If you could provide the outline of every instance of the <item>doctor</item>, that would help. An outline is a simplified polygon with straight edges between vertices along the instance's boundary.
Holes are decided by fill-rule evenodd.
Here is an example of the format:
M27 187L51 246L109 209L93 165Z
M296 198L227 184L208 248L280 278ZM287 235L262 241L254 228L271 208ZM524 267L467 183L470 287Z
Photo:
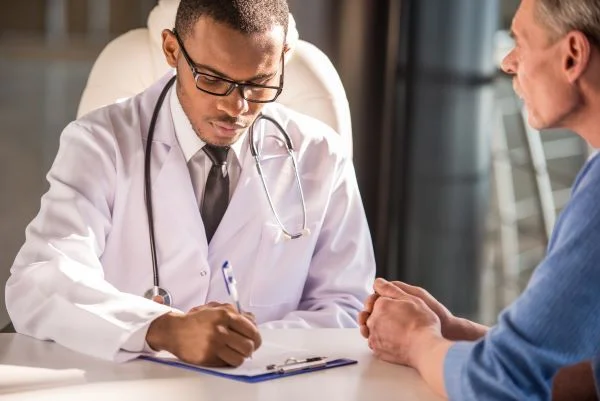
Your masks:
M126 360L144 351L168 350L187 362L209 365L238 365L260 345L260 335L252 320L266 328L356 327L356 317L373 283L374 261L371 241L351 161L344 152L340 137L326 125L274 103L284 84L285 39L289 8L285 0L181 0L174 29L163 31L163 52L177 75L169 74L146 91L122 103L99 109L68 125L62 134L59 152L48 176L50 188L42 199L40 212L27 229L25 243L17 256L6 286L6 306L17 331L42 339L50 339L72 349L109 360ZM245 314L232 308L220 268L226 260L235 268L240 304ZM273 120L258 118L261 113Z

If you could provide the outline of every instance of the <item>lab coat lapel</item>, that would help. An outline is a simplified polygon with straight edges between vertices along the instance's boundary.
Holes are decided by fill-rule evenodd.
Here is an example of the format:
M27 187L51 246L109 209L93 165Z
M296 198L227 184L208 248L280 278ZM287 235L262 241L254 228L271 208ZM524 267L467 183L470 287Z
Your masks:
M183 230L187 233L185 237L196 243L202 249L204 256L208 252L205 232L196 200L188 168L182 151L176 138L174 126L167 97L164 102L156 124L152 148L152 193L155 224L155 230L158 236L159 231L166 233L173 232L173 230Z
M259 219L263 222L265 213L269 213L269 206L265 196L259 175L256 168L254 159L251 155L247 144L249 135L246 135L245 142L242 148L245 153L243 166L238 183L224 216L211 242L209 249L210 254L218 253L226 249L231 250L231 242L237 233L248 224L255 219ZM262 227L258 227L258 234L259 234Z

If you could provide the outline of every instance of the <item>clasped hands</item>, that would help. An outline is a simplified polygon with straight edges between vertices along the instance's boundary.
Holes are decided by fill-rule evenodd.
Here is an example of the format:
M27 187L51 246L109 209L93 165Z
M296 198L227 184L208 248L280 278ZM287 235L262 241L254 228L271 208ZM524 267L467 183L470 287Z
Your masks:
M424 289L396 281L392 282L379 278L374 283L374 293L365 300L364 310L360 312L358 318L361 334L368 340L368 344L378 358L388 362L409 366L420 370L420 366L427 357L428 352L438 346L449 346L449 341L458 340L473 340L485 334L483 326L475 325L463 319L456 317Z
M224 366L239 366L259 348L262 342L260 334L251 313L238 313L232 305L212 302L205 305L193 308L187 313L170 312L157 318L151 323L146 336L146 340L149 346L157 351L165 350L175 355L182 361L198 365L215 367Z

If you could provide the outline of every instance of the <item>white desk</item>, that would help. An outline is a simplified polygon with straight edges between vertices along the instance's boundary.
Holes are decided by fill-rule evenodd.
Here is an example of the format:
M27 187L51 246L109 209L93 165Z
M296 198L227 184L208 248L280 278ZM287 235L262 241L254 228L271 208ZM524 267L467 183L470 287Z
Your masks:
M358 360L359 364L253 384L244 383L142 360L119 364L102 361L73 352L53 343L38 341L22 335L0 334L0 399L4 401L27 400L31 399L105 401L128 400L195 400L255 400L266 401L273 400L294 401L328 400L429 401L439 400L412 369L386 363L374 358L357 330L339 329L321 329L317 330L263 330L263 340L297 348L303 348L333 357L346 357Z

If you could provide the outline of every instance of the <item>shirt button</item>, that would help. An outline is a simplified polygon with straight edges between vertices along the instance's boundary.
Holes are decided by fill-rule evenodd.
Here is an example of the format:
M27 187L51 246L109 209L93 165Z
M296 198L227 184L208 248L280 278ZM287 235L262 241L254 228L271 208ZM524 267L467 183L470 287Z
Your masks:
M207 275L207 271L205 270L203 270L200 272L200 276L203 277Z

